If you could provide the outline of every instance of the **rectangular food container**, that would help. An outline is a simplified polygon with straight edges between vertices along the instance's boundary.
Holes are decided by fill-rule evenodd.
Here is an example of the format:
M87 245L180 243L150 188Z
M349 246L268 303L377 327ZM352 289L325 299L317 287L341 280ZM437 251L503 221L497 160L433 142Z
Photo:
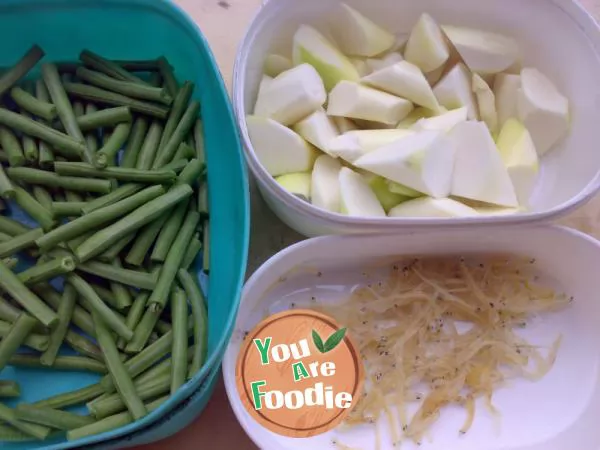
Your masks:
M112 59L154 59L164 54L174 68L179 81L190 80L195 83L194 98L200 101L205 133L205 144L208 172L210 216L211 224L210 287L208 297L208 357L204 367L161 407L142 419L122 428L69 443L62 438L46 442L0 443L1 448L12 449L122 448L165 438L186 426L201 412L211 395L226 345L232 332L246 266L249 232L249 199L247 178L241 147L227 93L211 50L198 28L184 12L168 0L77 0L5 0L0 5L0 34L3 44L0 54L0 66L10 66L34 43L45 49L47 61L76 61L81 50L88 49ZM22 386L22 394L17 402L30 402L95 383L98 375L80 373L8 368L2 372L2 379L17 379ZM196 267L201 284L206 288L209 278L202 273L200 262Z
M254 18L238 51L233 80L233 102L245 149L246 159L265 201L286 224L307 236L354 233L376 233L424 228L534 224L550 220L567 213L587 202L600 188L600 153L596 148L597 125L600 121L600 86L597 81L600 77L600 32L597 24L579 4L570 0L500 1L460 0L456 1L432 0L413 1L407 0L346 0L348 4L391 31L408 33L422 13L428 12L440 23L471 27L508 34L521 44L524 65L534 66L550 77L571 101L572 123L570 135L556 148L542 158L541 170L529 212L515 215L440 219L410 218L361 218L344 216L319 209L288 193L262 167L255 154L249 138L245 117L252 114L266 55L273 52L290 56L292 38L299 25L308 24L321 28L334 17L334 9L342 0L301 1L291 0L273 0L266 3Z
M445 409L420 446L404 441L399 448L412 450L599 450L600 430L596 421L600 411L600 331L600 304L597 300L600 289L597 268L600 264L600 242L572 229L553 226L521 228L510 227L490 233L486 228L463 230L430 230L413 233L380 235L328 236L310 239L291 246L269 259L246 283L235 330L223 362L224 379L229 399L238 420L257 446L265 450L286 450L343 448L332 444L334 439L352 448L394 450L386 420L381 421L379 447L375 446L376 434L372 426L359 427L343 433L329 432L309 439L287 438L271 432L257 423L248 413L242 403L236 387L236 361L246 332L267 316L291 308L310 308L315 301L324 303L344 299L353 288L365 283L364 272L372 273L373 264L385 262L388 266L402 258L434 255L511 254L535 259L538 270L562 291L575 298L567 309L538 318L527 329L527 340L549 346L560 332L562 340L554 367L541 381L511 380L509 385L494 394L494 405L500 410L500 419L497 423L486 409L478 404L472 428L463 437L457 433L465 419L465 410ZM372 283L377 281L376 275L369 275Z

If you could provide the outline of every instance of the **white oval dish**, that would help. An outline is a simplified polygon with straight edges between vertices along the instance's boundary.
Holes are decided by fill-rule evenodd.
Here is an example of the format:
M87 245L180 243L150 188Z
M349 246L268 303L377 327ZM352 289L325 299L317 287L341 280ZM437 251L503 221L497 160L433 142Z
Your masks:
M361 275L365 268L381 260L391 262L391 258L422 255L510 253L535 258L541 273L550 275L562 290L575 297L575 301L568 309L541 319L527 329L527 339L548 346L560 332L563 338L555 364L550 372L540 382L516 381L494 394L494 404L500 410L501 420L499 425L483 407L478 408L473 426L464 437L457 432L466 417L463 410L444 410L439 421L431 430L431 441L425 440L420 447L409 443L402 444L402 449L440 450L599 450L600 434L597 419L600 415L600 326L600 304L597 300L600 284L597 269L600 265L600 242L571 229L552 226L548 227L509 228L491 233L487 229L430 231L400 235L364 236L330 236L306 240L290 247L275 255L253 274L245 286L234 333L224 357L223 370L228 397L239 422L256 445L265 450L336 449L331 440L337 438L353 448L375 449L375 429L367 426L339 434L335 431L307 439L286 438L270 432L254 421L244 408L237 391L235 374L236 362L244 334L267 315L290 308L293 302L296 307L310 307L313 296L319 301L334 301L342 298L361 282ZM381 450L394 450L386 423L381 423Z
M394 32L408 32L422 12L428 12L443 24L463 25L507 33L521 43L525 64L536 67L549 76L570 100L572 111L571 135L542 159L541 172L533 197L530 212L520 214L442 219L349 217L319 209L287 192L266 171L257 159L248 135L245 117L252 111L266 55L271 52L290 53L292 35L300 24L306 23L320 26L340 0L301 1L293 0L268 1L260 10L251 24L238 52L233 79L233 104L246 150L246 158L260 190L267 203L286 224L307 236L330 234L391 232L395 230L454 225L521 224L546 221L564 214L585 203L600 189L600 152L596 150L597 126L600 121L600 34L598 26L579 4L568 0L526 1L518 0L491 1L471 0L422 0L417 2L408 0L346 0L349 4Z

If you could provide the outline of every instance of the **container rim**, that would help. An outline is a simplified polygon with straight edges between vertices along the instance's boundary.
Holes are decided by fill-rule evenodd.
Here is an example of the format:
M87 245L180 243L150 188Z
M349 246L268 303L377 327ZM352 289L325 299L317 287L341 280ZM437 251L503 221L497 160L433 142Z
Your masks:
M249 42L253 42L262 24L274 20L277 14L276 7L277 0L266 0L254 15L238 48L233 70L232 97L235 116L240 130L245 158L254 176L267 192L280 203L302 216L307 216L325 223L344 228L349 227L369 229L368 227L398 229L396 228L425 227L435 228L444 227L486 226L500 225L504 226L535 225L548 222L565 216L589 202L600 190L600 167L592 180L579 193L568 200L548 210L537 212L528 212L504 215L451 218L409 218L387 217L383 218L353 217L320 209L290 193L277 183L258 160L248 133L244 100L246 94L245 77L250 51ZM600 25L578 0L550 0L582 29L587 30L587 38L593 42L600 58ZM592 38L589 34L590 29L596 33Z

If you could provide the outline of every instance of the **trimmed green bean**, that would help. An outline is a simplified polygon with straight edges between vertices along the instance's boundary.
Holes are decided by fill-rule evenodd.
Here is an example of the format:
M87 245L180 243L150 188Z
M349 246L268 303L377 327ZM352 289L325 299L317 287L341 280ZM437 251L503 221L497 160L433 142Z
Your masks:
M166 119L169 109L165 106L139 100L116 93L92 86L78 83L65 83L65 90L73 96L97 103L114 106L128 106L132 111L147 115L161 119Z
M205 164L197 159L192 159L186 166L183 171L179 175L176 184L187 184L192 185L199 180L204 173L206 168Z
M72 441L84 438L85 437L95 435L109 431L113 429L120 428L134 421L134 419L130 412L123 412L95 422L87 426L72 430L67 431L67 440ZM145 408L150 412L161 406L168 398L168 396L164 396L148 404Z
M157 283L148 301L148 305L150 309L162 311L165 306L178 270L185 255L185 252L198 223L200 219L199 213L193 211L189 211L186 216L178 235L175 240L168 253L164 264L160 272Z
M45 55L44 51L37 45L33 45L21 58L14 66L2 74L0 78L0 95L2 95L19 82Z
M103 352L107 368L114 385L121 398L134 418L139 419L147 414L147 410L138 395L131 376L121 359L115 342L110 331L99 314L93 311L92 315L96 329L98 342Z
M34 197L43 207L49 211L51 211L51 208L53 200L52 195L43 187L35 184L32 188L32 193Z
M25 164L25 158L22 146L20 141L15 135L8 127L4 126L0 126L0 144L7 154L8 160L10 166L15 167L21 166Z
M69 256L58 258L52 258L45 262L36 264L17 274L18 278L26 285L34 285L64 275L73 271L76 266L73 257Z
M180 173L186 166L188 163L188 161L184 159L183 160L173 161L170 163L162 167L162 170L171 170L177 172L175 173Z
M31 336L33 328L36 324L36 320L28 314L22 313L12 325L10 325L8 332L5 334L0 342L0 372L8 363L10 357L14 355L22 344Z
M58 319L57 315L38 297L23 284L19 279L4 263L0 261L0 286L16 301L25 309L47 327L51 328L57 323Z
M181 268L187 270L194 262L199 253L202 248L202 242L199 237L199 233L193 236L193 237L187 249L184 257L181 264Z
M63 408L88 402L104 393L104 390L100 384L96 383L86 387L56 395L30 404L33 406L38 407Z
M127 409L125 404L118 394L113 394L101 400L91 402L87 404L88 409L93 416L97 419L101 419L121 412ZM150 383L139 387L136 386L138 394L141 400L147 400L169 393L170 379L169 373L157 378Z
M89 416L84 416L52 408L32 406L27 404L20 404L15 408L15 413L18 419L28 422L34 423L63 431L82 427L94 423L95 419Z
M129 136L131 129L131 122L124 122L117 124L109 139L104 144L95 154L93 161L93 166L100 168L104 168L108 166L114 166L117 154L122 147L126 142Z
M194 153L194 158L196 154L196 148L194 136L193 131L188 134L188 135L185 142L188 146L192 148Z
M203 233L203 265L202 269L205 273L209 273L210 269L210 233L209 229L210 225L208 220L205 220L204 224Z
M119 80L108 76L102 73L88 69L84 67L77 68L77 75L81 80L85 81L91 85L134 98L144 100L162 103L168 106L172 103L173 99L169 94L166 89L151 86L147 84L143 84L127 81Z
M46 439L52 430L48 427L23 421L18 419L15 411L4 404L0 402L0 419L20 431L41 440Z
M181 142L183 143L180 143L174 156L171 160L178 160L182 159L189 160L195 157L195 149L187 143L185 142Z
M15 197L15 191L12 183L6 174L4 169L0 164L0 196L5 199L10 199Z
M120 123L132 121L132 116L130 108L123 106L109 108L87 113L78 117L77 118L77 123L82 131L91 131L100 128L114 126Z
M172 365L172 361L171 356L167 358L162 360L160 363L156 364L147 370L143 372L138 376L134 380L137 390L140 391L146 386L152 383L157 379L166 375L170 377L171 369ZM188 357L192 353L191 348L188 352ZM169 386L170 388L170 381Z
M47 366L53 366L59 350L67 333L77 298L77 293L72 285L65 285L60 305L57 312L59 320L58 324L50 333L48 349L41 355L40 360L41 364Z
M0 232L7 234L11 236L16 236L27 232L31 230L31 228L21 223L10 218L4 216L0 216Z
M157 59L150 59L148 60L112 60L113 63L117 64L121 67L127 71L132 72L154 72L159 70L158 61Z
M130 286L141 289L151 290L154 289L157 281L156 276L143 272L127 269L118 269L111 265L95 261L90 261L79 265L78 264L77 270L104 278L108 280L121 283Z
M201 290L196 281L185 269L178 270L178 281L184 289L191 307L194 332L194 348L192 361L189 371L189 378L193 377L201 368L204 364L207 356L207 335L208 321L205 298Z
M33 441L35 438L28 434L24 433L9 425L0 425L0 441L5 442L16 442Z
M87 203L87 204L82 210L84 214L88 214L100 208L114 204L141 191L144 186L140 184L125 184L112 191L112 192L101 197L99 197Z
M49 343L48 336L41 334L34 333L30 333L24 340L23 345L35 350L40 351L45 351L47 348ZM10 332L11 328L16 321L12 323L3 321L0 321L0 337L6 337ZM25 313L20 312L19 317Z
M188 106L168 141L160 149L160 151L155 160L152 167L155 168L159 168L171 162L173 159L178 148L192 128L197 118L200 108L200 104L196 101L192 101Z
M65 343L69 346L74 350L80 354L101 362L103 361L101 350L91 340L86 337L71 330L69 330L65 337Z
M26 167L11 167L7 169L7 173L10 178L16 181L56 188L61 188L73 191L93 192L102 194L106 194L111 192L113 184L110 180L101 180L90 178L84 178L58 175L57 173Z
M176 96L179 90L179 86L174 74L172 67L164 56L161 56L158 60L158 66L166 87L171 96Z
M204 138L203 122L202 119L197 119L194 126L193 133L195 145L196 153L196 157L199 161L204 162L206 161L205 157Z
M24 233L19 235L8 241L0 243L0 258L8 257L20 251L28 248L34 245L36 240L44 234L43 230L40 228L36 228Z
M135 241L125 259L128 264L139 266L143 263L146 256L150 248L156 239L162 228L169 218L169 214L163 214L162 216L145 226L137 236Z
M0 297L0 320L12 323L16 321L16 320L22 312L22 311L4 298ZM40 333L46 333L47 329L39 322L34 329L35 332Z
M130 136L122 158L120 166L123 168L135 168L139 154L143 144L146 135L148 131L148 121L143 117L138 117L134 122Z
M159 148L164 147L169 139L172 135L181 119L190 100L195 86L191 81L185 81L175 96L174 99L160 142Z
M150 295L148 291L140 291L137 295L130 308L127 314L125 322L129 329L135 330L144 312L146 303L149 296ZM120 338L117 343L117 347L122 350L126 348L127 342L122 338Z
M56 118L57 112L55 105L40 100L27 91L17 86L16 86L11 89L11 96L17 105L23 110L31 114L50 122Z
M85 115L85 107L83 103L78 101L73 103L73 109L77 122L78 122L79 117L81 117ZM82 132L84 131L83 129Z
M0 380L0 398L15 398L20 396L21 392L19 384L15 381L9 380ZM9 363L10 365L10 360Z
M172 330L172 326L167 322L160 319L159 319L156 324L155 329L160 335L163 335L167 333Z
M59 355L55 359L52 365L53 368L66 371L84 371L102 374L106 374L107 370L103 363L95 359L81 356L68 356ZM9 365L26 368L42 368L46 366L41 363L39 357L35 355L16 354L11 357L9 361Z
M85 206L86 202L52 202L50 206L50 210L54 218L63 217L74 217L82 215L82 208Z
M54 165L56 173L61 176L65 175L81 177L91 177L113 179L126 182L130 182L152 184L173 184L177 178L176 172L168 170L144 170L131 168L115 167L108 167L104 169L98 169L88 164L79 162L56 162Z
M208 186L208 183L204 182L200 184L198 192L198 212L204 217L208 216L209 212Z
M171 351L173 363L172 367L170 391L172 395L186 382L188 369L187 360L188 342L188 318L186 292L176 287L173 291L171 301L171 314L173 325L173 336L172 351Z
M131 243L135 239L136 235L135 233L131 233L125 236L96 258L102 262L110 262L119 257L120 254L127 245Z
M190 186L182 185L171 189L163 195L148 202L127 215L120 220L99 231L79 246L75 253L78 260L84 262L104 251L124 236L140 228L144 225L152 221L177 204L190 196L193 192Z
M77 122L73 108L61 81L58 71L55 65L51 63L47 63L41 65L41 73L53 103L56 107L57 113L63 126L67 134L83 146L83 156L86 161L92 162L93 154L84 144L86 140Z
M39 154L38 145L35 139L25 134L24 133L21 137L23 151L26 161L32 163L36 163L39 158ZM24 87L25 89L18 88L27 94L35 102L39 101L33 96L33 89L30 81ZM21 114L29 118L33 118L31 114L23 108L21 106L20 110Z
M114 296L119 310L122 310L130 306L133 302L130 291L123 284L115 282L109 282L111 289ZM123 269L120 261L117 257L111 264L117 269Z
M54 155L51 148L49 144L44 141L38 141L39 159L39 166L44 169L49 168L51 164L54 160ZM50 97L45 84L42 79L38 79L35 84L35 95L37 99L45 103L50 103Z
M90 285L82 278L75 274L70 274L67 278L67 282L71 284L75 288L82 299L84 299L91 309L97 313L109 327L119 335L128 341L132 338L133 332L126 325L124 321L120 316L116 315L114 311L104 303ZM95 322L94 326L98 326Z
M105 287L95 283L90 283L90 284L94 290L98 295L100 299L109 305L115 310L119 310L117 302L111 290Z
M19 114L13 112L4 108L0 108L0 124L10 128L40 139L47 142L53 146L54 150L67 157L81 157L86 150L86 146L67 135L55 130L44 124Z
M157 153L160 147L159 146L161 136L163 132L163 125L158 121L153 121L151 124L140 151L138 157L136 164L136 168L142 170L149 170L152 166Z
M117 63L104 58L101 56L88 50L84 50L79 54L79 59L87 66L118 80L128 81L141 84L146 84L142 79L130 73Z
M157 239L150 257L150 260L154 262L164 262L169 251L180 229L186 215L190 201L186 199L176 206L169 214L169 218L164 226L163 226Z
M134 210L142 205L149 204L150 201L162 195L165 191L162 186L151 186L142 191L125 198L107 206L104 206L57 228L47 233L35 242L43 250L48 250L63 242L69 241L105 224Z
M86 140L86 146L88 147L89 151L95 153L98 149L98 142L97 129L93 129L88 131L85 136ZM85 108L85 116L96 113L99 109L92 103L88 103ZM81 118L77 118L80 128L82 127Z

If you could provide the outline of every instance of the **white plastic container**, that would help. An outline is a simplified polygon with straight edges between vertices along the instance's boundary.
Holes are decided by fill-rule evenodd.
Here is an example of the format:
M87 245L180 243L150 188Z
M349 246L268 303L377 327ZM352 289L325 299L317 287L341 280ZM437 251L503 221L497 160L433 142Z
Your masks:
M408 32L422 12L428 12L443 24L465 25L505 33L519 40L524 56L524 64L536 67L549 76L571 101L572 125L570 136L542 160L541 172L532 201L530 212L518 215L443 219L387 218L383 219L355 218L320 210L288 193L263 169L254 152L247 131L245 116L252 113L266 55L272 51L290 56L292 36L299 25L305 23L321 27L340 0L271 0L262 7L251 24L238 53L234 71L233 90L234 107L246 149L247 162L267 203L286 224L307 236L330 234L380 232L452 225L526 224L547 221L570 211L588 201L600 188L600 152L597 147L600 115L600 31L597 24L578 4L568 0L485 0L369 0L349 0L345 1L394 32Z
M401 449L438 450L598 450L600 446L600 428L597 422L600 412L600 304L598 297L600 282L597 272L600 265L600 242L571 229L551 226L518 229L512 227L490 233L488 229L454 230L433 230L406 235L356 236L329 236L306 240L284 250L270 259L250 278L245 287L233 336L224 358L223 371L228 396L238 420L256 445L265 450L315 450L336 449L331 440L336 437L353 448L376 449L374 428L364 427L337 435L335 431L308 439L286 438L270 432L253 420L243 407L236 388L235 367L244 332L248 331L268 314L288 309L293 301L299 307L310 306L312 296L324 302L342 298L361 281L361 273L373 262L402 256L506 252L535 258L541 273L550 275L562 290L575 297L575 301L568 309L539 319L534 325L527 328L527 338L531 343L550 344L560 332L563 338L555 364L549 373L540 382L516 381L494 394L494 404L500 410L501 423L495 422L484 407L478 407L473 427L465 436L459 436L457 431L464 421L465 412L461 410L444 410L431 431L431 443L426 438L420 448L407 442ZM386 424L382 421L380 450L394 450Z

